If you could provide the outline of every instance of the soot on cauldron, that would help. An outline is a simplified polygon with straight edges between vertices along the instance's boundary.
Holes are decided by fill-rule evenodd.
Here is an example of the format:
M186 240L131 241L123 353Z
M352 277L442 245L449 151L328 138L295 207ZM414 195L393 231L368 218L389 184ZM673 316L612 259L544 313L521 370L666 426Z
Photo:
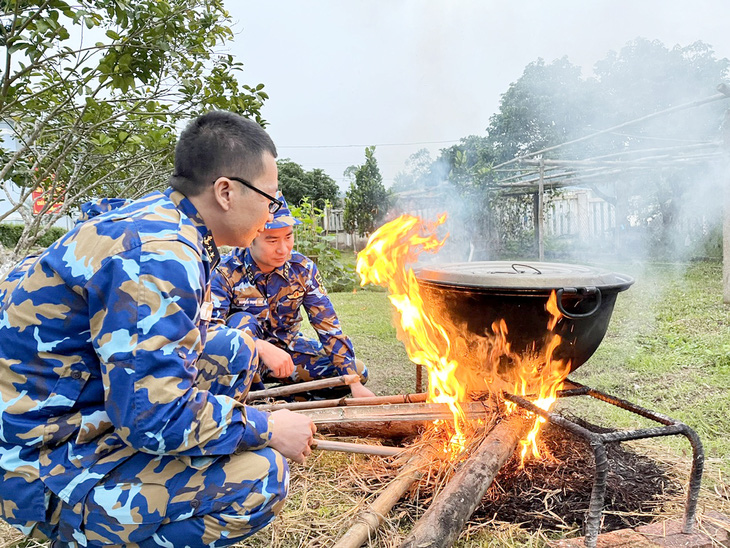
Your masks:
M595 351L605 335L618 293L629 288L635 282L631 277L598 268L560 263L491 261L487 262L454 263L423 267L416 271L425 306L449 332L450 338L474 341L479 337L491 335L495 323L503 319L508 329L506 336L512 351L518 354L542 353L546 344L551 314L545 306L553 292L561 318L550 334L558 334L563 341L553 354L555 359L570 360L571 371L584 364ZM484 356L479 353L477 343L467 342L459 362L477 371L484 366Z

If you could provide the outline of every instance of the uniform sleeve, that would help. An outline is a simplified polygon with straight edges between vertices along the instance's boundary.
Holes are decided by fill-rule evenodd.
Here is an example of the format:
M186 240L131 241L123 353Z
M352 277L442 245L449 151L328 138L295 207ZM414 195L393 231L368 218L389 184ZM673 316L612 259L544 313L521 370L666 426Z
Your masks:
M201 259L196 250L176 241L154 241L113 257L92 277L86 287L91 325L91 339L100 360L106 410L112 422L126 442L140 450L157 454L222 455L265 446L270 438L267 414L244 405L227 396L213 394L195 387L196 362L202 350L201 335L197 327L204 290L204 276Z
M311 324L324 348L324 350L331 359L334 365L339 368L342 375L349 374L357 374L354 350L350 339L343 333L336 313L323 285L316 264L309 260L306 265L307 271L307 278L305 282L305 294L303 304Z

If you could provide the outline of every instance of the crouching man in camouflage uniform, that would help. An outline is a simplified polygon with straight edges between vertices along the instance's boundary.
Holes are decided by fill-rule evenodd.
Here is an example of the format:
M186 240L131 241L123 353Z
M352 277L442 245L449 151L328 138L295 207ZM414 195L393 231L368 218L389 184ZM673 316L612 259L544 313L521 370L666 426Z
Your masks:
M368 371L363 362L356 359L351 341L343 332L316 265L312 260L293 249L294 241L293 227L302 222L292 216L283 196L279 193L277 197L283 204L248 249L239 248L223 258L214 275L211 286L214 304L214 330L222 321L229 327L242 330L253 337L262 362L261 374L265 380L279 380L285 383L301 382L349 374L359 374L361 381L350 385L349 389L354 397L366 397L375 395L362 384L367 381ZM307 337L300 331L303 308L306 312L311 324L318 336L318 341ZM341 389L320 390L309 396L322 397L341 396ZM258 381L256 388L264 388Z
M308 418L289 412L263 413L237 401L248 391L258 359L253 341L236 330L219 330L206 342L206 326L212 310L209 282L218 259L217 244L248 246L280 204L273 196L278 188L274 144L260 126L232 113L212 112L193 121L182 134L176 148L175 171L169 187L79 224L1 286L0 322L0 515L27 535L52 538L56 546L93 546L114 545L182 547L231 545L269 523L281 507L288 489L287 457L301 463L309 454L315 427Z

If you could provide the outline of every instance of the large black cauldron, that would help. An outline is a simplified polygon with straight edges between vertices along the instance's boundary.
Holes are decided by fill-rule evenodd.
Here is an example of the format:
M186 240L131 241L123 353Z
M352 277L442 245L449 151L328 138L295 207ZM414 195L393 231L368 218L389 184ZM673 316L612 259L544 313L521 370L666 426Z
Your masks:
M556 292L558 308L564 316L552 331L562 337L563 341L553 355L558 359L571 359L571 371L585 363L597 348L605 335L618 293L629 288L635 281L631 277L592 267L557 263L500 261L444 264L419 268L416 273L427 310L440 319L448 330L483 335L491 332L492 323L503 318L508 328L507 338L512 350L518 353L539 352L550 336L547 328L551 315L545 308L552 291ZM472 355L468 359L473 362L481 360L479 356ZM470 363L472 367L479 368L479 363Z

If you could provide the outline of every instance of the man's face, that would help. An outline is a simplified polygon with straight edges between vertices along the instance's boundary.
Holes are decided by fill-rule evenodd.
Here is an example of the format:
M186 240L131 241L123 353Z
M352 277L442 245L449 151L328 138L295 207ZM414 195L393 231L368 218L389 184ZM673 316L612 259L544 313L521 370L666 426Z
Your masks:
M250 247L250 251L253 258L260 269L264 272L269 272L281 266L290 259L294 243L293 227L288 227L264 230L260 235L256 237Z
M235 181L233 184L238 186L239 198L235 225L235 243L231 244L241 247L248 247L251 243L264 229L265 224L273 218L268 209L271 200ZM272 155L265 153L263 159L263 169L258 177L250 179L249 183L271 196L275 196L278 189L278 173L276 161Z

